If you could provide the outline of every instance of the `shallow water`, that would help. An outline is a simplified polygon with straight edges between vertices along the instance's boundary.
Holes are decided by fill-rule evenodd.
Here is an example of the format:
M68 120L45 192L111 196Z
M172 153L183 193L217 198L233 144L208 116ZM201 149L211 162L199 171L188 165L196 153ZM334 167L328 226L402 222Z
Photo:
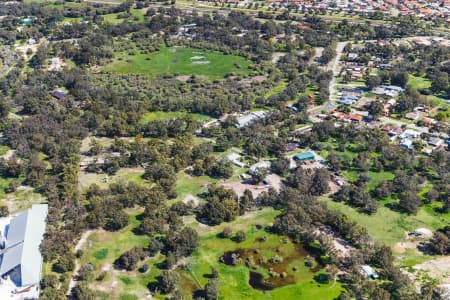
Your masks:
M250 270L250 276L249 283L254 289L263 290L269 290L296 283L296 278L289 266L293 261L305 259L309 254L300 244L294 244L296 255L287 256L283 255L283 244L270 250L277 254L272 257L278 256L283 259L281 261L271 260L271 257L264 257L259 249L252 248L246 249L240 248L230 251L224 253L220 259L221 263L231 266L234 266L240 264L245 264ZM262 274L256 271L257 268L264 268L270 274L266 277ZM318 271L323 267L317 265L309 270L313 273Z

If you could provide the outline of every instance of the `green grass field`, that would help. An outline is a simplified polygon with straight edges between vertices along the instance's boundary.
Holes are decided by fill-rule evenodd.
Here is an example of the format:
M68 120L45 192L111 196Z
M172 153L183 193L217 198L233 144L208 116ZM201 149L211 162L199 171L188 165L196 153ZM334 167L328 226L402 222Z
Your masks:
M140 124L145 124L151 121L156 121L168 119L176 119L183 118L187 116L189 116L194 120L202 122L203 121L207 121L211 119L209 116L201 114L184 112L178 111L180 112L171 112L155 111L153 112L147 112L141 117Z
M431 229L441 228L450 222L450 213L446 214L441 214L434 212L432 207L425 206L421 208L417 215L408 215L394 211L384 206L381 201L377 213L370 215L360 213L355 209L343 203L335 202L327 197L322 197L321 200L326 202L329 207L345 214L351 219L364 226L375 240L385 244L391 246L398 242L405 241L405 232L424 227Z
M144 15L143 11L138 9L131 9L131 17L127 18L118 18L119 14L118 13L114 13L103 15L104 21L107 23L113 24L114 25L122 23L126 21L132 21L138 23L143 23L145 18Z
M8 146L0 145L0 156L3 156L7 153L10 148Z
M212 78L221 78L228 73L233 73L237 75L248 75L250 72L249 66L251 62L242 57L234 55L226 55L220 52L190 48L166 47L161 47L160 51L148 54L143 54L129 55L125 53L117 53L114 61L105 67L105 70L123 74L138 73L154 76L165 74L180 75L203 75Z
M140 211L134 210L130 210L130 225L118 232L109 232L102 230L96 231L89 236L83 248L83 255L80 261L81 265L89 262L94 265L94 277L90 282L91 288L97 292L97 296L101 299L144 299L148 292L147 285L151 279L158 275L159 271L156 267L152 266L147 274L142 274L136 271L135 272L115 271L113 265L114 261L124 252L135 246L142 247L148 246L149 240L148 236L139 236L134 234L132 230L139 225L140 221L136 218ZM162 261L162 256L157 256L152 258L147 259L146 263L155 264ZM99 281L95 280L102 272L106 272L105 278Z
M422 77L415 76L411 74L409 74L408 85L416 89L426 89L431 87L431 81L428 79L422 76Z
M214 179L207 176L200 176L194 177L187 174L183 172L177 173L177 180L175 190L178 196L177 196L176 200L183 200L187 195L191 195L196 196L200 193L206 191L206 186L217 181Z
M342 289L339 283L318 284L313 278L315 274L309 271L309 268L305 267L303 256L290 262L287 269L295 278L297 283L288 285L265 292L254 289L249 285L249 270L245 265L229 266L218 261L225 251L232 251L238 248L251 249L258 248L266 256L276 255L273 249L279 246L283 248L281 253L294 256L298 255L291 242L283 244L279 241L284 237L256 229L255 224L266 226L272 223L278 212L271 209L264 209L239 218L233 222L211 227L204 227L197 224L201 237L201 245L190 260L190 270L182 273L184 277L183 285L186 296L190 296L193 289L198 289L206 284L207 276L210 272L210 267L215 267L219 270L220 294L219 299L333 299L339 295ZM227 226L231 227L233 231L244 230L248 236L245 242L237 243L229 239L223 239L216 236ZM268 238L264 243L254 241L264 236ZM295 266L297 271L291 270Z

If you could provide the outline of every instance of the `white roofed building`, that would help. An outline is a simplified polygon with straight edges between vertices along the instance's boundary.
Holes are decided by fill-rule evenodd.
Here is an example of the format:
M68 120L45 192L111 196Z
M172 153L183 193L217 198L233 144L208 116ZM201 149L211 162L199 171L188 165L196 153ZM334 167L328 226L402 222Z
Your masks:
M39 205L33 205L30 209L20 213L16 216L11 218L10 222L2 231L2 237L5 241L5 245L0 251L0 274L2 277L0 287L0 297L2 298L6 293L10 293L9 299L21 299L26 292L27 299L37 299L39 292L39 284L41 276L42 264L42 256L40 250L40 246L45 232L46 220L48 208L47 204L41 204ZM22 295L18 298L13 296L17 296Z

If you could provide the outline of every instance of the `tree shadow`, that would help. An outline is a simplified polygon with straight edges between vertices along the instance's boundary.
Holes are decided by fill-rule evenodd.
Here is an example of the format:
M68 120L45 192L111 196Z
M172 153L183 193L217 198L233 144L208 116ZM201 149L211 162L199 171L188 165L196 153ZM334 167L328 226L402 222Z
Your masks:
M156 277L156 279L158 281L153 281L148 283L147 285L147 289L148 288L150 292L154 293L158 293L160 292L159 287L160 276Z
M322 273L315 275L314 278L315 281L321 284L326 284L330 282L330 277L329 275L324 273Z
M213 274L203 274L203 277L209 279L213 279L214 278Z
M206 299L206 291L204 290L197 290L193 292L193 299Z

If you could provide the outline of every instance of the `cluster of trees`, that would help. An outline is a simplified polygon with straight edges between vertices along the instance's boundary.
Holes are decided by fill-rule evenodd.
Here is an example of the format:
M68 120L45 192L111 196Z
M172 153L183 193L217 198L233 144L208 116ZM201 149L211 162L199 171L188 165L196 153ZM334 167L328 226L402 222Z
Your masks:
M324 149L328 151L327 162L333 172L340 172L344 170L357 172L361 175L345 187L334 196L335 201L342 201L359 208L366 213L375 213L377 208L376 200L390 197L397 200L397 203L393 203L392 207L408 213L415 214L423 204L435 201L441 201L443 206L439 210L445 212L449 206L447 198L449 193L449 183L447 178L449 158L448 152L443 151L434 153L429 157L416 157L414 153L406 151L400 147L390 143L387 134L373 129L358 128L351 126L336 128L330 123L326 121L314 125L311 132L302 135L301 145L311 145L318 150ZM388 171L394 173L394 180L380 181L374 189L369 192L368 184L372 179L366 173L370 171L375 172ZM433 189L424 197L420 197L419 193L426 181L433 184ZM338 147L324 147L322 142L330 141L330 137ZM347 151L355 153L353 158L348 156ZM429 172L435 172L436 176Z
M351 206L360 208L360 211L366 213L371 214L377 212L377 202L373 199L368 191L366 186L351 185L347 185L342 188L339 192L332 196L334 200L340 202L345 202Z
M450 252L450 226L446 226L446 227L440 229L435 232L434 233L432 238L429 243L429 246L432 252L441 255L448 255Z
M204 196L206 202L200 209L198 215L199 220L210 225L217 225L223 222L229 222L233 220L245 211L240 207L240 203L238 197L234 191L230 189L227 189L221 186L210 185L207 191Z
M300 192L306 194L317 196L327 193L329 191L329 187L330 175L328 170L324 168L319 168L314 170L308 169L306 170L301 167L297 167L293 172L288 175L286 182L287 185L294 188Z
M392 253L389 247L376 244L371 240L366 229L351 220L345 215L329 210L324 203L320 202L312 196L306 195L295 189L287 187L283 189L278 193L273 190L263 193L257 198L256 202L277 208L284 208L284 213L277 217L273 225L273 230L278 233L288 235L295 239L302 241L324 264L337 265L340 270L347 270L350 275L345 277L347 288L340 297L346 299L362 296L376 298L382 295L391 299L421 299L421 295L415 294L410 281L407 276L394 266ZM336 251L332 245L331 241L316 231L317 225L324 225L329 227L356 247L350 256L343 259L336 255ZM361 264L370 264L382 269L383 284L378 284L372 281L368 281L361 275L360 268Z
M200 221L209 225L217 225L223 222L229 222L235 219L237 216L242 215L252 207L254 203L253 195L250 190L245 190L242 196L239 198L233 190L212 184L208 186L208 190L201 196L207 201L196 210L197 217Z

